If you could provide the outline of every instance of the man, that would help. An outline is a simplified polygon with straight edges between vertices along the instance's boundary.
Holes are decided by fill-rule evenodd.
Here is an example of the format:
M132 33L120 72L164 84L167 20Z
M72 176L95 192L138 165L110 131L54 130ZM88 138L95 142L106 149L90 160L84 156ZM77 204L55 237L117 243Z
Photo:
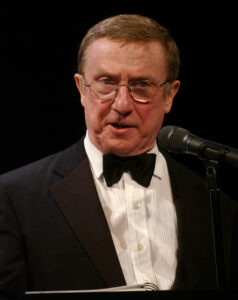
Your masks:
M93 289L141 283L148 281L158 285L160 289L216 288L215 264L214 260L209 199L202 180L166 154L159 151L156 140L165 115L169 112L181 82L177 79L179 68L179 58L177 46L165 28L148 18L135 15L120 15L105 20L91 28L83 40L78 53L79 72L74 77L80 93L88 132L77 144L61 152L4 175L0 179L0 295L7 298L20 296L27 290L54 290ZM221 204L226 270L226 286L237 286L237 205L223 195ZM135 172L135 165L141 171L142 177Z

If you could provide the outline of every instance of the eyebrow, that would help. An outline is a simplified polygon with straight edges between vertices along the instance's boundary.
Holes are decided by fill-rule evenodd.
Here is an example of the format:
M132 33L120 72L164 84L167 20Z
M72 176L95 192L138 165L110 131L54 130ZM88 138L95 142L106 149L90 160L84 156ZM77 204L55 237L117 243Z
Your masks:
M94 76L96 78L100 77L101 76L107 76L112 77L116 76L114 75L107 70L101 67L101 68L97 70Z
M154 79L151 78L151 76L143 76L139 75L141 76L136 76L131 78L129 81L149 81L154 82Z
M119 72L118 74L113 74L106 70L102 68L100 69L99 69L93 77L95 78L93 79L97 79L102 76L103 76L111 78L116 81L119 81L121 76L120 76ZM155 83L156 82L152 76L148 75L139 75L137 76L133 76L129 77L128 83L129 82L138 81L143 81L145 80L150 81Z

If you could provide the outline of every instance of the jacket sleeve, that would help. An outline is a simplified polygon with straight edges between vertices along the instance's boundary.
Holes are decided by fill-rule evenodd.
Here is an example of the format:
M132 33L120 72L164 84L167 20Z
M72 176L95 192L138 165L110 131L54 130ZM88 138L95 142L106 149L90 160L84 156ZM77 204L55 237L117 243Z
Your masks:
M23 238L22 238L16 214L15 214L11 199L4 186L0 182L0 299L14 299L24 294L24 292L28 287L28 276L26 260L25 255Z

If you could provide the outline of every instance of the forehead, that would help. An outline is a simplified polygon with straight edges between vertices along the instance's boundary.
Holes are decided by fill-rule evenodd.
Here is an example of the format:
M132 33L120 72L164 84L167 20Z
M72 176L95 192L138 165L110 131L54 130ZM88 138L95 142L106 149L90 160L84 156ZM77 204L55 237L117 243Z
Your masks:
M110 70L114 72L128 72L141 73L147 72L152 74L161 72L165 71L166 67L165 51L161 44L157 41L145 42L127 42L112 41L106 38L102 38L95 41L90 45L86 51L84 69L85 73L98 71L99 70Z

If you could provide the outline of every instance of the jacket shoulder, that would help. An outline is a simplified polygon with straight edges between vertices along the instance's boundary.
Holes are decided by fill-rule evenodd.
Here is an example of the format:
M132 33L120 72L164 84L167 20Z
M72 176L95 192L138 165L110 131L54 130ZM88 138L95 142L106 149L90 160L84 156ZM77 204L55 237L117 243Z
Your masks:
M16 185L24 183L31 183L31 185L33 181L40 183L41 179L45 181L54 173L59 175L64 176L74 168L77 166L84 157L83 139L80 139L78 142L63 150L45 157L21 167L0 175L0 184L4 186L7 185Z

